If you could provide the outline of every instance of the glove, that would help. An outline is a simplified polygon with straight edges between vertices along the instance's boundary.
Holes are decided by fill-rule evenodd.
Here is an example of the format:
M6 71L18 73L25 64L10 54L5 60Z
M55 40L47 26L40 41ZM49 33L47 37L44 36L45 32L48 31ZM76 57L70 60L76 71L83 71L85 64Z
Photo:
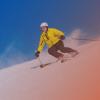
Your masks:
M60 39L63 40L65 39L65 36L62 35L61 37L60 35Z
M35 54L35 55L38 59L40 53L38 50Z

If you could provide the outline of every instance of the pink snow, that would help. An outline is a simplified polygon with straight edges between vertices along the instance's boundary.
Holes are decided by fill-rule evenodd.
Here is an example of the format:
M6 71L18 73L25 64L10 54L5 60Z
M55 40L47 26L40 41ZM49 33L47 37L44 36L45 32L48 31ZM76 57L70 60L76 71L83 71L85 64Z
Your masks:
M56 63L43 69L38 68L36 69L30 69L34 66L38 64L38 60L29 61L22 64L19 64L12 67L10 67L6 69L0 70L0 100L100 100L100 42L92 42L79 47L78 49L80 53L78 56L69 61L62 64L60 63ZM41 57L43 57L42 54Z

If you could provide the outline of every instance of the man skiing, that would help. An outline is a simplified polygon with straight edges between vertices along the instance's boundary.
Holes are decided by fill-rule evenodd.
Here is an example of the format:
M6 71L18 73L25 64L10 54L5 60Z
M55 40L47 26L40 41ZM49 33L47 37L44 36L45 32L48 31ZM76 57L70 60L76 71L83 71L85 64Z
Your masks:
M42 22L40 26L42 33L40 37L40 40L38 48L36 53L35 54L36 57L39 57L39 55L43 49L45 45L45 43L48 47L48 53L56 58L61 61L63 60L64 56L63 52L64 53L68 53L74 56L75 56L79 53L77 51L72 49L68 47L64 47L64 45L63 41L65 38L64 33L63 32L59 30L54 28L50 28L48 27L48 23L44 22L43 24ZM61 52L58 52L59 51Z

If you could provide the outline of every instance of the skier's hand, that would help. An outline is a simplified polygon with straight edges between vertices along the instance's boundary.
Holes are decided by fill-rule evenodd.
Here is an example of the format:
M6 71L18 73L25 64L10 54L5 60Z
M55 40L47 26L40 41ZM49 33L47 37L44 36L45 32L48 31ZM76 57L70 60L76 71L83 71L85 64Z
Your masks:
M38 50L35 54L35 55L38 59L40 53Z
M64 40L65 38L64 34L63 36L62 34L60 37L61 40Z

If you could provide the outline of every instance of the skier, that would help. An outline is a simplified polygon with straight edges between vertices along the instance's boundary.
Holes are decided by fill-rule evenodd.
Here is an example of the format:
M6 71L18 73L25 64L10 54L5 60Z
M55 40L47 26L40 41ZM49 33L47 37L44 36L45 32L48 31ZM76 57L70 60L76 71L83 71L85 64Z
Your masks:
M50 28L48 27L48 23L44 22L43 23L42 22L40 26L42 33L40 39L39 45L36 53L35 54L36 57L39 57L39 55L43 49L46 43L47 45L49 49L48 48L48 53L56 58L61 61L63 61L64 55L63 53L68 53L72 55L73 56L75 56L79 53L77 51L71 48L67 47L65 47L63 41L65 38L65 36L63 32L59 30L54 28ZM61 51L61 53L59 52L57 51Z

